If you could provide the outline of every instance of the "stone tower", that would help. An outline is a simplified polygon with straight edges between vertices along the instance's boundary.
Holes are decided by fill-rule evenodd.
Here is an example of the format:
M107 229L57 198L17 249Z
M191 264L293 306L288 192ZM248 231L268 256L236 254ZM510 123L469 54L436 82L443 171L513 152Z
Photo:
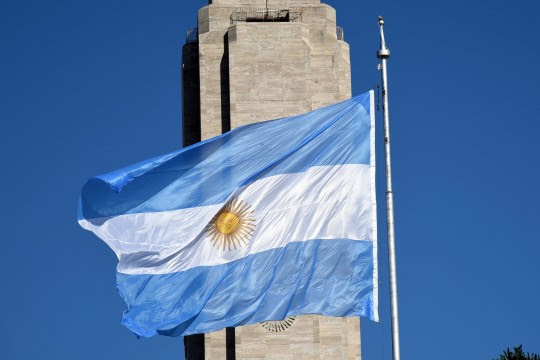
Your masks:
M188 30L182 58L183 114L183 143L189 145L212 137L244 124L301 114L351 97L350 46L344 41L343 30L336 26L336 12L332 7L317 0L213 0L198 13L198 28ZM224 330L204 335L197 335L186 338L186 352L188 360L259 359L360 359L360 327L358 318L335 318L310 315L287 319L283 322L271 322Z

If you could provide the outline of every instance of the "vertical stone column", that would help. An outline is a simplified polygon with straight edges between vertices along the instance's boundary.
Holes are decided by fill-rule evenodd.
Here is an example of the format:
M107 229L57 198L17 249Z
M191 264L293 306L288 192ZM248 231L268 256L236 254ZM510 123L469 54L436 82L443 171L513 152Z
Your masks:
M235 7L209 5L199 10L199 48L200 78L201 116L201 136L203 140L219 135L224 131L229 130L227 122L230 116L230 106L228 82L229 69L228 64L228 52L226 48L228 44L228 29L230 25L230 15Z
M318 0L213 0L199 11L198 22L198 79L189 79L188 71L184 71L184 92L194 88L193 84L186 86L186 81L196 81L199 88L200 110L198 115L192 111L200 127L193 126L193 122L184 120L184 139L198 137L203 140L245 124L300 114L350 98L351 92L350 51L347 43L336 37L336 10ZM349 359L361 359L359 318L335 318L316 315L308 315L287 319L282 322L269 322L239 327L235 329L236 359L326 359L330 360ZM227 338L225 329L204 335L205 360L227 360ZM253 15L267 6L271 9L290 9L302 14L299 18L290 18L270 22L255 18L241 20L233 15L234 11L251 9ZM191 53L185 49L183 61L193 69ZM189 134L198 128L201 134ZM184 106L190 106L185 102L189 97L184 96Z

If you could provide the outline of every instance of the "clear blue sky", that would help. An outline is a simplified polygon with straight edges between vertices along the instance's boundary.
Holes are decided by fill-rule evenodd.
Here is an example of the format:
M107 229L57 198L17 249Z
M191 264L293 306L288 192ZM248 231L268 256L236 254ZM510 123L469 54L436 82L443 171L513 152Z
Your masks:
M396 200L396 222L403 359L492 359L506 347L523 343L527 351L540 352L540 310L539 159L540 118L538 48L540 2L532 0L508 1L362 1L328 0L338 10L338 20L352 49L353 92L360 95L379 81L375 52L378 47L377 15L386 16L388 44L392 51L389 67ZM60 1L2 1L0 16L0 101L2 172L1 180L2 258L0 309L0 359L183 359L181 339L161 337L139 340L119 324L124 305L115 288L115 255L98 238L78 227L75 214L79 192L87 178L181 146L180 61L186 28L196 26L196 12L206 1ZM388 292L382 291L382 324L362 322L364 360L391 359ZM379 145L380 219L384 221L383 154ZM381 222L382 262L385 266L384 222ZM383 289L387 289L387 272L382 272Z

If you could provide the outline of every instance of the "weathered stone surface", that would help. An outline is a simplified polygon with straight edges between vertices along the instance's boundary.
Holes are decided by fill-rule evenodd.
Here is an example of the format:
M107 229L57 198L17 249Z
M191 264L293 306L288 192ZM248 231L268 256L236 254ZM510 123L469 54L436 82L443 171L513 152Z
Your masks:
M275 332L265 329L262 324L250 325L236 328L235 338L236 342L236 359L241 360L258 359L271 360L269 359L320 360L361 359L360 336L360 323L358 318L336 318L313 315L295 317L291 326L282 331ZM225 336L225 329L217 332L205 334L206 352L206 359L226 359Z

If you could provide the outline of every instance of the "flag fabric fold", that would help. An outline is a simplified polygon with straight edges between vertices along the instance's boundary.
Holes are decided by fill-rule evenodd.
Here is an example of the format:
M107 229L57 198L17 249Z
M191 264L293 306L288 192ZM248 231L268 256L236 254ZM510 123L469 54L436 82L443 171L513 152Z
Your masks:
M174 152L147 160L111 173L92 178L83 187L79 208L79 224L105 241L118 256L117 287L127 306L121 322L139 336L149 337L156 334L179 336L216 331L220 329L305 314L319 314L331 316L366 316L378 322L377 304L378 300L373 91L303 115L244 126L217 137Z

